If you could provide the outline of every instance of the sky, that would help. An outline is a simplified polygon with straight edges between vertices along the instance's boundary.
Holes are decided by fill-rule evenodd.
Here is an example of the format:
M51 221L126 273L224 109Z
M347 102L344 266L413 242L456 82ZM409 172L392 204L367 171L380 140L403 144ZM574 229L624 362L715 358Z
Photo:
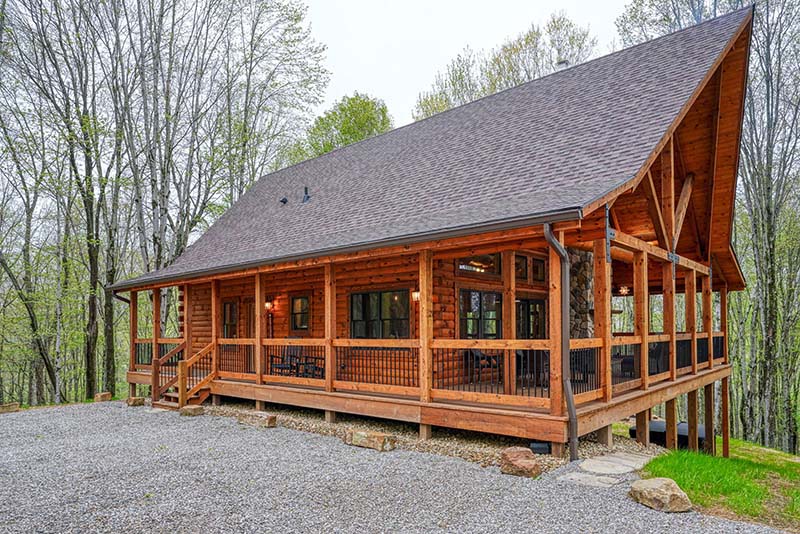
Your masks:
M587 0L538 1L504 0L399 0L391 1L371 0L307 0L309 20L313 37L328 47L326 65L331 75L324 102L316 110L320 114L343 96L358 91L384 100L397 128L412 121L411 115L418 93L429 88L438 72L468 45L475 51L490 49L528 29L533 22L543 25L552 13L563 10L569 18L582 26L588 26L598 41L597 55L608 53L617 37L614 21L622 13L626 0L591 1Z

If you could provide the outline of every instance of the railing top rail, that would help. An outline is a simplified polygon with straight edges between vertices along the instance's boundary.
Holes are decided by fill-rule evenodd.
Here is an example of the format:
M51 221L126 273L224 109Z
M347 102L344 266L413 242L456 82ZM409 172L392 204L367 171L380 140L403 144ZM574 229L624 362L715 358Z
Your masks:
M184 339L182 338L163 338L159 337L158 339L158 343L165 343L163 344L170 343L180 343L184 341Z
M368 347L372 348L376 347L385 348L418 348L420 344L418 339L333 339L332 343L334 347Z
M603 347L603 338L583 338L581 339L570 339L570 349L596 348Z
M692 338L692 333L677 333L676 336L676 340L681 341L687 340L691 340Z
M218 344L223 345L251 345L256 342L256 338L218 338Z
M631 345L641 344L642 340L642 336L626 335L623 337L616 337L612 338L612 346L616 346Z
M435 339L431 341L431 347L441 349L468 349L472 348L479 349L501 350L505 349L514 350L549 350L550 346L549 340L523 340L501 339L496 340L478 339Z
M179 352L185 349L186 343L182 342L177 346L158 359L159 365L164 363L174 356Z
M697 334L697 338L700 339L706 339L709 337L707 332L698 332Z
M326 343L326 339L322 338L264 338L260 341L262 345L282 346L324 346Z
M134 343L152 343L152 338L135 338L134 341Z
M670 341L671 338L670 334L653 334L648 337L648 341L651 342L665 342Z
M192 365L197 361L211 352L214 346L212 342L207 345L196 354L187 360L186 361L186 366L188 367Z
M713 331L713 336L716 337L724 337L725 333L724 332L716 331L714 333Z

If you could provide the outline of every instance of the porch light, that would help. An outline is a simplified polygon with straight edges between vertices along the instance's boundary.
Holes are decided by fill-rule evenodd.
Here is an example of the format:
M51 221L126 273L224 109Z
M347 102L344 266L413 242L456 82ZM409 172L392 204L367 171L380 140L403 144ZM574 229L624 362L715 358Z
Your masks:
M623 296L627 296L629 294L629 290L628 286L624 286L624 285L620 287L619 288L619 294Z
M415 302L419 302L420 298L420 291L418 290L413 290L411 294L412 300Z
M270 312L273 308L273 303L271 298L268 298L265 302L264 307L267 312Z

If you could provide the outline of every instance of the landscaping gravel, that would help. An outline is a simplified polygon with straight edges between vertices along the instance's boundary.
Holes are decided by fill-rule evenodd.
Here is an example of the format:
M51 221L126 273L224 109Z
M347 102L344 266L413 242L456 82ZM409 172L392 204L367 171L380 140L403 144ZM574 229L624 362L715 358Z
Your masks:
M401 449L384 453L348 446L335 437L285 428L266 428L240 423L233 417L180 417L175 413L111 402L31 410L0 416L0 532L35 532L397 532L772 532L765 528L694 513L666 515L635 504L627 495L626 482L610 488L588 488L556 477L578 469L577 462L555 469L536 480L501 475L498 469L448 456Z

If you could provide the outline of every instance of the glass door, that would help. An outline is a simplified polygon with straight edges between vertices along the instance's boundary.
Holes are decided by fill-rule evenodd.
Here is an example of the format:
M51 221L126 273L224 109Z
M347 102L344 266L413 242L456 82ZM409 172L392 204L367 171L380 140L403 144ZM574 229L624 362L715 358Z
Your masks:
M517 313L516 335L517 339L546 339L546 301L543 299L516 299Z

